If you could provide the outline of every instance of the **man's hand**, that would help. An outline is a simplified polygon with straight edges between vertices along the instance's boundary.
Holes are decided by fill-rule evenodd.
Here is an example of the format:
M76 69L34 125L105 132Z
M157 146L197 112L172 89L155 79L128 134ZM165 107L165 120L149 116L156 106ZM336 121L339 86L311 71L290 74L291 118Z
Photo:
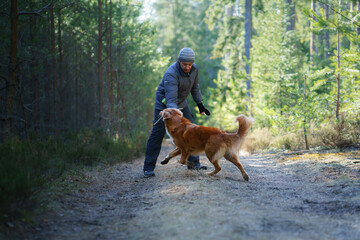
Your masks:
M199 113L201 114L205 114L204 113L209 116L210 115L210 111L204 107L205 106L201 103L197 104L197 105L199 109Z

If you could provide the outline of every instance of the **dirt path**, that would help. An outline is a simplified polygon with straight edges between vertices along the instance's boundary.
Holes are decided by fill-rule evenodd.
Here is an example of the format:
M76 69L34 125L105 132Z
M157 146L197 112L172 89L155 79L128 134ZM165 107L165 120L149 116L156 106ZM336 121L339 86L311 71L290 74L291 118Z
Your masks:
M175 160L164 166L157 165L155 178L143 179L141 173L143 159L139 159L131 163L121 164L104 169L96 169L88 172L80 179L74 179L69 175L68 181L72 181L80 187L65 194L58 193L45 216L41 216L33 232L24 234L24 239L197 239L360 239L360 152L352 152L347 154L311 154L294 155L276 154L242 156L241 161L250 178L249 182L244 181L239 171L230 163L225 160L221 160L222 171L215 177L209 177L202 171L189 171ZM160 159L171 150L172 146L165 144ZM210 167L206 157L201 157L202 163Z

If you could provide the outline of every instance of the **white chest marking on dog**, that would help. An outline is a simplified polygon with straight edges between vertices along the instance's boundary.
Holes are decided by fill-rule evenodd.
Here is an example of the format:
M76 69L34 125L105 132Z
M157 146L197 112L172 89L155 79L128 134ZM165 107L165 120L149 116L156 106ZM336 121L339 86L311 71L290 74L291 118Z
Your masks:
M168 131L167 126L166 128L166 124L165 126L166 132L167 134L170 138L173 144L175 145L175 144L172 137Z

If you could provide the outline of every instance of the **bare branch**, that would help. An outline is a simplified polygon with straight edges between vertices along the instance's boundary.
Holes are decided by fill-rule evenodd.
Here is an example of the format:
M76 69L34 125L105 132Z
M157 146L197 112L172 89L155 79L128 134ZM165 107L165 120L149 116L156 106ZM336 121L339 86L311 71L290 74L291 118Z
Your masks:
M101 60L101 64L102 64L110 57L108 56L107 56Z
M8 82L8 79L4 76L0 75L0 79L5 80L3 81Z
M323 4L328 6L333 12L338 14L344 18L350 21L350 22L358 27L360 27L360 24L354 20L354 17L353 19L349 19L349 18L345 16L340 12L335 9L329 4L319 0L317 1Z
M42 17L43 17L39 12L35 11L36 12L19 12L18 16L19 14L19 16L22 15L36 15Z
M9 17L10 15L8 13L4 12L0 12L0 15L5 15Z
M31 108L32 104L25 104L23 105L24 109L25 109L30 112L34 112L33 111Z
M60 11L68 7L74 3L70 2L67 0L67 2L66 0L67 4L59 9L59 11Z
M47 5L40 9L33 12L27 12L19 11L18 15L37 15L42 17L42 15L40 13L47 10L49 6L53 3L53 0L51 0ZM43 1L42 2L45 4Z

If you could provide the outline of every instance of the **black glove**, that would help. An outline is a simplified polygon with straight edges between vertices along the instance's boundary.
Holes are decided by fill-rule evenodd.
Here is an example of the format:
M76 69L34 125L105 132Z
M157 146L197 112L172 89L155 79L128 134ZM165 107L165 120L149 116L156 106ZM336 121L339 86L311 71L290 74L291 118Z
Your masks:
M197 104L197 105L199 109L199 112L200 114L204 112L205 112L205 114L209 116L210 115L210 111L204 107L205 106L201 103Z

